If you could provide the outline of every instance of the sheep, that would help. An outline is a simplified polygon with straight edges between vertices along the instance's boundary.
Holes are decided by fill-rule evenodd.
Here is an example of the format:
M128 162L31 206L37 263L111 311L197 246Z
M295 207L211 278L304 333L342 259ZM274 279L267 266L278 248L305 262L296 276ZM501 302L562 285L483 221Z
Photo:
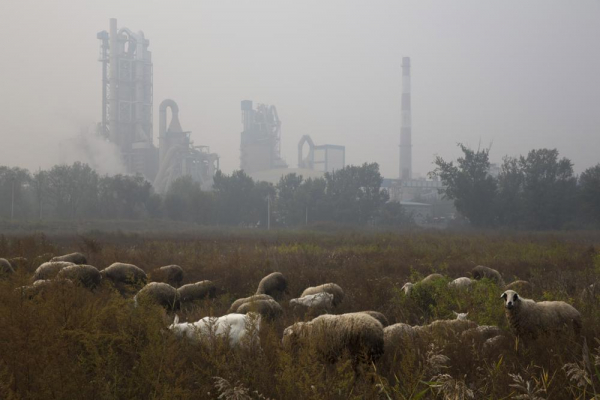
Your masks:
M169 266L164 266L152 271L151 275L152 281L166 283L176 288L180 286L183 280L184 274L182 267L178 265L167 265Z
M233 313L218 318L212 317L205 317L194 323L179 323L179 317L175 316L174 323L168 327L179 337L186 337L195 341L205 340L214 336L228 338L230 347L236 347L244 343L244 341L249 339L249 344L259 344L259 334L261 319L260 315L250 313L245 315L243 314Z
M369 315L377 320L381 323L384 328L388 326L389 326L389 322L386 316L383 314L379 312L375 311L362 311L359 313L363 313Z
M250 312L254 312L259 314L264 317L270 320L276 319L278 317L283 313L283 309L275 300L271 299L265 300L259 300L243 303L235 312L241 314L246 314Z
M437 273L433 273L422 279L418 284L424 285L428 285L435 282L435 281L441 279L445 279L442 275ZM403 290L406 296L410 295L416 283L415 283L408 282L404 284L404 286L400 289Z
M140 287L144 286L147 281L147 274L140 268L131 264L116 262L107 267L100 272L103 278L103 279L110 280L122 294L127 291L127 286Z
M334 297L333 302L333 306L336 307L342 302L345 296L343 289L338 285L334 283L327 283L314 287L310 287L304 290L301 295L300 298L310 295L319 293L323 293L323 292L332 294Z
M241 298L234 301L230 307L228 311L228 313L232 313L236 312L239 307L243 304L249 302L260 300L269 300L269 299L273 300L274 299L270 296L265 294L258 294L260 295L255 295L244 298Z
M472 269L471 273L472 273L474 279L479 280L486 278L491 280L501 287L505 287L505 283L501 275L497 270L487 267L479 265Z
M504 290L512 290L520 292L520 293L531 294L532 290L532 286L528 281L520 280L516 280L505 286Z
M43 293L48 289L52 287L72 287L74 283L69 280L36 280L32 285L26 286L22 286L15 289L20 292L22 296L30 300L39 295Z
M313 347L318 355L328 362L334 362L346 351L351 355L355 367L361 359L361 355L367 355L367 362L376 361L384 352L384 338L383 327L379 321L365 313L350 313L348 314L334 315L328 314L320 316L308 322L298 322L284 330L282 342L285 347L293 351L297 349L300 344L305 344Z
M205 299L207 298L212 299L216 297L216 288L213 282L209 280L205 280L198 282L184 285L178 288L177 290L179 294L181 303L191 303L195 301Z
M283 274L279 272L273 272L262 279L259 284L256 294L266 294L271 296L276 300L280 299L286 291L287 287L287 281Z
M33 278L34 281L40 280L51 279L55 278L59 271L69 266L76 265L70 262L56 261L58 262L46 262L42 264L35 270Z
M6 275L10 275L14 273L14 270L10 262L4 258L0 258L0 277Z
M473 283L473 279L466 277L460 277L448 283L448 287L462 290L463 289L469 289Z
M334 296L330 293L322 292L290 300L289 304L295 313L302 315L307 314L310 316L317 316L322 314L326 314L331 312L333 308L333 302Z
M60 262L58 261L66 262L70 262L77 265L83 265L87 264L87 260L85 256L78 252L74 252L76 253L72 253L60 256L53 257L50 261L53 262Z
M102 279L102 275L100 273L97 268L89 265L71 265L63 268L59 271L57 275L57 279L68 279L80 284L85 287L89 289L93 289L97 287L100 283Z
M505 313L511 327L515 332L519 336L535 338L540 334L559 331L566 326L573 329L574 333L579 336L582 326L581 315L573 306L561 301L550 301L536 302L533 300L520 297L516 291L508 290L501 295L505 302Z
M179 294L177 290L169 284L160 282L151 282L140 290L134 297L134 304L137 306L142 299L158 304L168 310L173 310L178 309L180 305Z
M14 257L9 260L14 270L20 269L28 267L30 266L28 259L23 257Z
M454 314L456 318L454 319L461 320L467 320L468 315L468 311L467 313L458 313L453 311L453 315Z

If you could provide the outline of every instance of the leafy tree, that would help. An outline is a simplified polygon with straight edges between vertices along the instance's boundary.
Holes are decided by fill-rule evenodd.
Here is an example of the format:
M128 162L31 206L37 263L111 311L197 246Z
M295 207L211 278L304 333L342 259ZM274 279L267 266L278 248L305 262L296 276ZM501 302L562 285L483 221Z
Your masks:
M164 203L165 212L168 217L174 220L185 221L191 221L202 224L208 224L213 221L214 199L212 194L201 190L200 183L193 181L192 176L183 176L173 182L165 196Z
M296 224L303 224L321 221L331 220L331 215L326 192L327 183L324 178L309 178L301 184L295 194L296 202L300 209L297 215L297 219Z
M76 162L72 166L64 165L54 166L46 175L48 184L47 189L48 200L52 204L54 211L56 217L65 219L74 218L80 216L87 216L94 215L98 203L97 192L99 178L98 174L86 164Z
M282 176L279 182L275 187L277 197L275 206L278 223L284 226L292 226L299 225L305 218L305 209L306 205L298 195L301 186L303 182L303 177L295 174L287 174L289 175Z
M226 225L255 224L259 221L260 217L256 208L256 202L254 189L255 183L250 177L241 171L234 171L230 177L219 171L215 174L213 187L216 204L217 223ZM266 207L266 197L264 203Z
M589 168L582 173L579 179L581 210L582 214L588 219L596 223L600 223L600 163L595 166Z
M458 158L455 165L453 161L447 162L437 155L435 162L436 168L429 175L438 176L446 188L441 190L446 199L454 200L454 205L458 212L468 219L473 226L480 227L489 227L495 223L496 216L494 204L497 191L497 180L489 174L490 165L489 158L489 148L475 151L462 144L458 144L464 155Z
M519 158L507 157L504 158L500 173L498 177L498 196L496 201L499 224L505 226L516 228L522 224L523 214L523 201L522 192L524 176L519 163Z
M0 218L10 219L12 214L15 219L25 219L30 217L31 209L31 198L30 194L31 184L31 176L27 170L19 168L0 167Z
M153 195L153 189L151 183L146 181L142 175L131 176L118 174L114 176L105 176L99 179L98 193L100 208L100 216L107 218L138 219L148 216L151 210L149 210Z
M559 159L559 152L555 149L539 149L530 151L526 157L520 156L519 165L523 176L522 195L523 199L522 216L525 227L533 229L559 229L572 219L574 215L577 184L577 180L574 175L571 161L566 158Z
M396 202L388 202L383 205L376 214L374 225L379 227L404 228L414 226L415 222L411 214L407 213L400 203Z

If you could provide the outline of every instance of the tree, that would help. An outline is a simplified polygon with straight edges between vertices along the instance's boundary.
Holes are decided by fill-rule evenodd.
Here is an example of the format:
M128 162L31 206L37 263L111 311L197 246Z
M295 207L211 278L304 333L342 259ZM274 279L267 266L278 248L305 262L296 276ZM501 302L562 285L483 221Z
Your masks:
M384 204L376 214L374 225L379 227L400 228L407 228L415 225L415 223L412 214L407 213L400 203L396 202L389 202Z
M496 203L499 225L506 226L517 228L522 225L523 217L523 199L522 192L524 176L519 163L519 158L507 157L504 158L500 173L498 177L498 195Z
M287 174L289 175L282 176L279 182L275 187L277 197L275 207L278 223L286 227L298 225L305 220L306 206L307 206L298 195L301 186L303 182L303 177L295 174Z
M99 179L98 194L100 209L100 216L113 219L137 219L145 217L150 214L150 205L153 195L153 188L151 183L145 180L143 176L139 175L131 176L119 174L114 176L105 176Z
M30 217L31 209L31 176L27 170L19 168L0 167L0 217L7 219L13 218L18 219L25 219Z
M255 197L254 186L254 181L247 175L242 170L232 172L232 176L228 176L219 171L215 174L213 187L216 204L217 223L226 225L255 224L260 220ZM263 203L266 209L266 197Z
M86 164L76 162L72 166L64 165L55 166L46 174L47 182L47 196L54 209L55 216L62 219L74 218L78 216L88 216L96 214L98 200L97 194L99 175Z
M452 162L447 162L437 155L435 162L436 168L429 175L439 177L446 188L440 191L446 198L454 201L454 205L458 212L468 219L473 226L480 227L488 227L494 225L496 219L495 206L495 199L497 191L497 183L495 178L490 175L489 148L475 151L462 144L458 144L464 155L457 159L457 165Z
M582 173L579 179L581 212L584 217L588 220L600 224L600 163L595 166L589 168Z
M555 149L539 149L530 151L526 157L522 156L519 159L519 166L523 174L522 193L523 200L522 215L524 226L531 229L559 229L572 219L575 213L575 204L577 184L577 180L574 175L571 161L566 158L559 159L559 152Z

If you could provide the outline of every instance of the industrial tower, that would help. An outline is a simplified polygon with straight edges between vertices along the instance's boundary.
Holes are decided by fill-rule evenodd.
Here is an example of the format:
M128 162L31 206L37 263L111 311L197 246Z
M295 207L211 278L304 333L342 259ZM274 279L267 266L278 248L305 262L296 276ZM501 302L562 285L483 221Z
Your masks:
M96 36L101 42L99 62L102 62L102 122L99 130L104 136L119 147L127 172L141 174L151 181L155 178L158 168L158 151L153 144L152 110L153 104L153 86L151 53L148 49L149 42L141 31L135 33L126 28L117 29L117 19L110 19L110 32L101 31Z
M410 67L410 57L402 57L402 87L401 110L402 115L401 124L400 147L400 159L399 178L403 180L408 180L412 179L412 154L411 131L411 110Z

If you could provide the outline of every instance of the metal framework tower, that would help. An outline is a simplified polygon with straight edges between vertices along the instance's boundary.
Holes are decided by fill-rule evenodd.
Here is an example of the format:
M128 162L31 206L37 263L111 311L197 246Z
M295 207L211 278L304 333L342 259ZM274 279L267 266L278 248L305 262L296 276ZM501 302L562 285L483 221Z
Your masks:
M140 173L150 180L154 180L158 167L158 151L153 144L152 109L153 105L153 76L151 53L148 49L149 42L141 31L135 33L126 28L117 29L117 19L110 19L110 30L99 32L96 37L101 41L100 60L102 64L102 114L101 133L120 148L124 163L129 173Z
M411 127L411 110L410 67L410 57L403 57L402 62L402 87L401 110L402 115L400 141L400 162L399 175L400 179L405 180L412 179L412 150Z

